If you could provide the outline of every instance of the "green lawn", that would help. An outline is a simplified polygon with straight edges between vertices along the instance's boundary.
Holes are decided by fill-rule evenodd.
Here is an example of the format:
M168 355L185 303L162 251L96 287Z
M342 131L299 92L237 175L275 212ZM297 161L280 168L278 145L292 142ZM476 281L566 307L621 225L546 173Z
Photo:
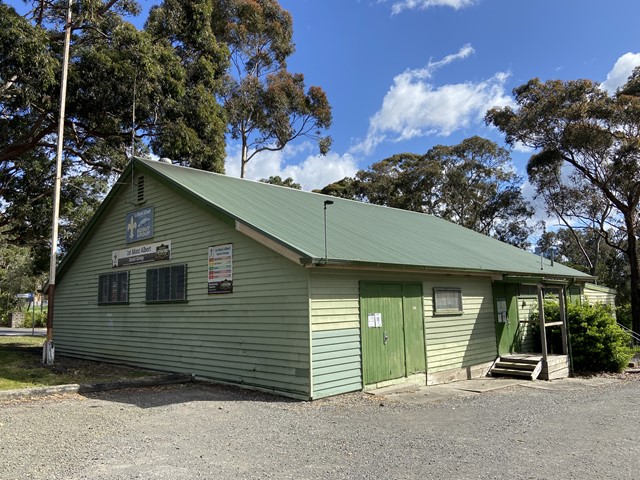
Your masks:
M45 386L51 386L69 384L87 384L100 383L156 375L156 372L109 364L76 359L56 355L54 366L42 365L42 346L45 339L41 337L21 336L0 336L0 390L6 390Z

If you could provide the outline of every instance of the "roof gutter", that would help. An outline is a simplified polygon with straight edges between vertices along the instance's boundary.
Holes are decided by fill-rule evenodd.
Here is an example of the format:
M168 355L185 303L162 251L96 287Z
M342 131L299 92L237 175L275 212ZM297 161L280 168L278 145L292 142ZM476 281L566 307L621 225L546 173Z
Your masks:
M423 272L435 273L473 275L484 276L498 276L503 277L505 281L511 281L515 283L525 283L530 282L537 283L541 281L545 283L566 283L570 278L572 283L579 282L588 282L593 277L587 276L581 278L570 275L544 275L544 276L519 272L505 272L493 270L447 267L441 267L417 265L395 264L376 262L357 261L340 259L333 259L315 258L301 258L300 261L306 268L337 268L368 269L378 269L382 268L390 270Z

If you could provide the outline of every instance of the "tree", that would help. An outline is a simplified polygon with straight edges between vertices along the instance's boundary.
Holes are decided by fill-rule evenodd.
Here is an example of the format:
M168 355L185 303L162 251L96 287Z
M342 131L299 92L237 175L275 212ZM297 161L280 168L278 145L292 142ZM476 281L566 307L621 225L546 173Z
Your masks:
M226 124L222 107L216 99L221 93L228 62L228 50L225 44L217 42L214 32L221 21L213 17L207 24L192 2L183 2L194 8L165 12L177 2L168 2L154 9L146 30L139 31L122 17L139 11L137 4L130 0L83 0L74 4L65 130L61 216L61 249L65 250L89 219L113 180L135 152L141 155L152 152L160 156L168 156L193 167L222 172L224 167ZM47 265L42 261L48 250L53 184L63 34L62 30L67 1L34 1L31 11L22 17L12 8L0 2L0 209L0 227L5 227L11 243L35 248L36 264ZM188 17L190 22L177 22Z
M599 232L605 242L625 255L629 262L633 326L634 332L640 332L640 265L638 261L638 219L640 195L640 98L638 94L638 70L628 84L611 97L595 83L588 80L542 82L536 78L513 90L517 108L507 107L491 109L485 119L504 133L509 144L521 143L537 150L530 160L528 169L554 176L562 186L566 186L566 179L572 179L596 194L604 208L598 210L598 216L610 209ZM600 221L594 215L594 226Z
M526 247L531 228L525 223L534 212L523 198L520 187L521 181L511 166L509 153L491 141L478 137L473 137L453 146L435 146L423 155L409 153L397 154L374 164L368 169L359 171L354 179L347 178L326 187L319 192L332 195L366 201L377 204L435 215L466 227L520 247Z
M443 165L443 184L441 190L442 212L441 217L500 240L523 248L528 246L528 238L532 229L525 223L533 214L533 210L524 199L521 191L522 179L514 171L508 151L489 140L474 136L454 146L436 146L426 154Z
M281 151L287 144L296 139L305 137L316 141L322 154L328 152L331 142L330 136L322 136L322 130L329 128L332 120L331 109L325 93L320 87L312 86L305 92L304 76L298 73L292 74L286 70L286 59L294 52L292 18L275 0L220 0L220 4L229 17L228 27L223 38L229 46L232 69L227 78L225 105L231 137L241 143L241 177L245 176L247 163L262 151Z
M17 306L18 301L15 294L35 292L41 285L41 279L34 275L34 267L32 261L30 249L27 247L20 247L12 245L9 238L4 230L0 228L0 323L3 316Z
M294 181L290 176L283 180L280 176L271 176L267 179L261 179L260 182L291 188L301 190L302 186Z
M553 255L554 259L566 265L596 277L598 283L616 289L616 304L619 306L630 303L629 290L629 270L626 258L620 251L606 244L598 231L590 229L579 229L561 228L554 231L545 231L537 241L535 252L549 258Z

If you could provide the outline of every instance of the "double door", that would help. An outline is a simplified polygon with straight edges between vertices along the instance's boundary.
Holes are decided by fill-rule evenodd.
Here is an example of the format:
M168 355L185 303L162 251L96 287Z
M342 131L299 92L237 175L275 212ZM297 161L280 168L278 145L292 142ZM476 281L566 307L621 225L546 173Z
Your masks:
M360 301L361 325L363 380L365 385L407 376L416 373L425 371L424 323L422 305L422 284L398 283L364 283L360 283Z

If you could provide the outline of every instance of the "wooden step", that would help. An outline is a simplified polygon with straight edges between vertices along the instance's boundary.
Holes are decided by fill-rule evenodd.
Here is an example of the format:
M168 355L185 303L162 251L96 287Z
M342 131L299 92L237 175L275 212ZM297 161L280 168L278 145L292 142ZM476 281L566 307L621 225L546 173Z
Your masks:
M542 370L542 359L536 361L536 357L531 358L516 356L510 357L499 357L491 370L491 376L509 376L534 380L538 378Z
M510 356L504 356L500 357L499 361L504 362L514 362L532 364L536 365L538 363L542 360L542 357L530 357Z
M495 364L495 367L500 368L510 369L523 370L531 372L536 369L537 363L510 362L504 361L500 361Z
M492 376L498 375L503 376L513 376L518 377L531 378L532 371L512 369L506 368L494 367L491 371Z

